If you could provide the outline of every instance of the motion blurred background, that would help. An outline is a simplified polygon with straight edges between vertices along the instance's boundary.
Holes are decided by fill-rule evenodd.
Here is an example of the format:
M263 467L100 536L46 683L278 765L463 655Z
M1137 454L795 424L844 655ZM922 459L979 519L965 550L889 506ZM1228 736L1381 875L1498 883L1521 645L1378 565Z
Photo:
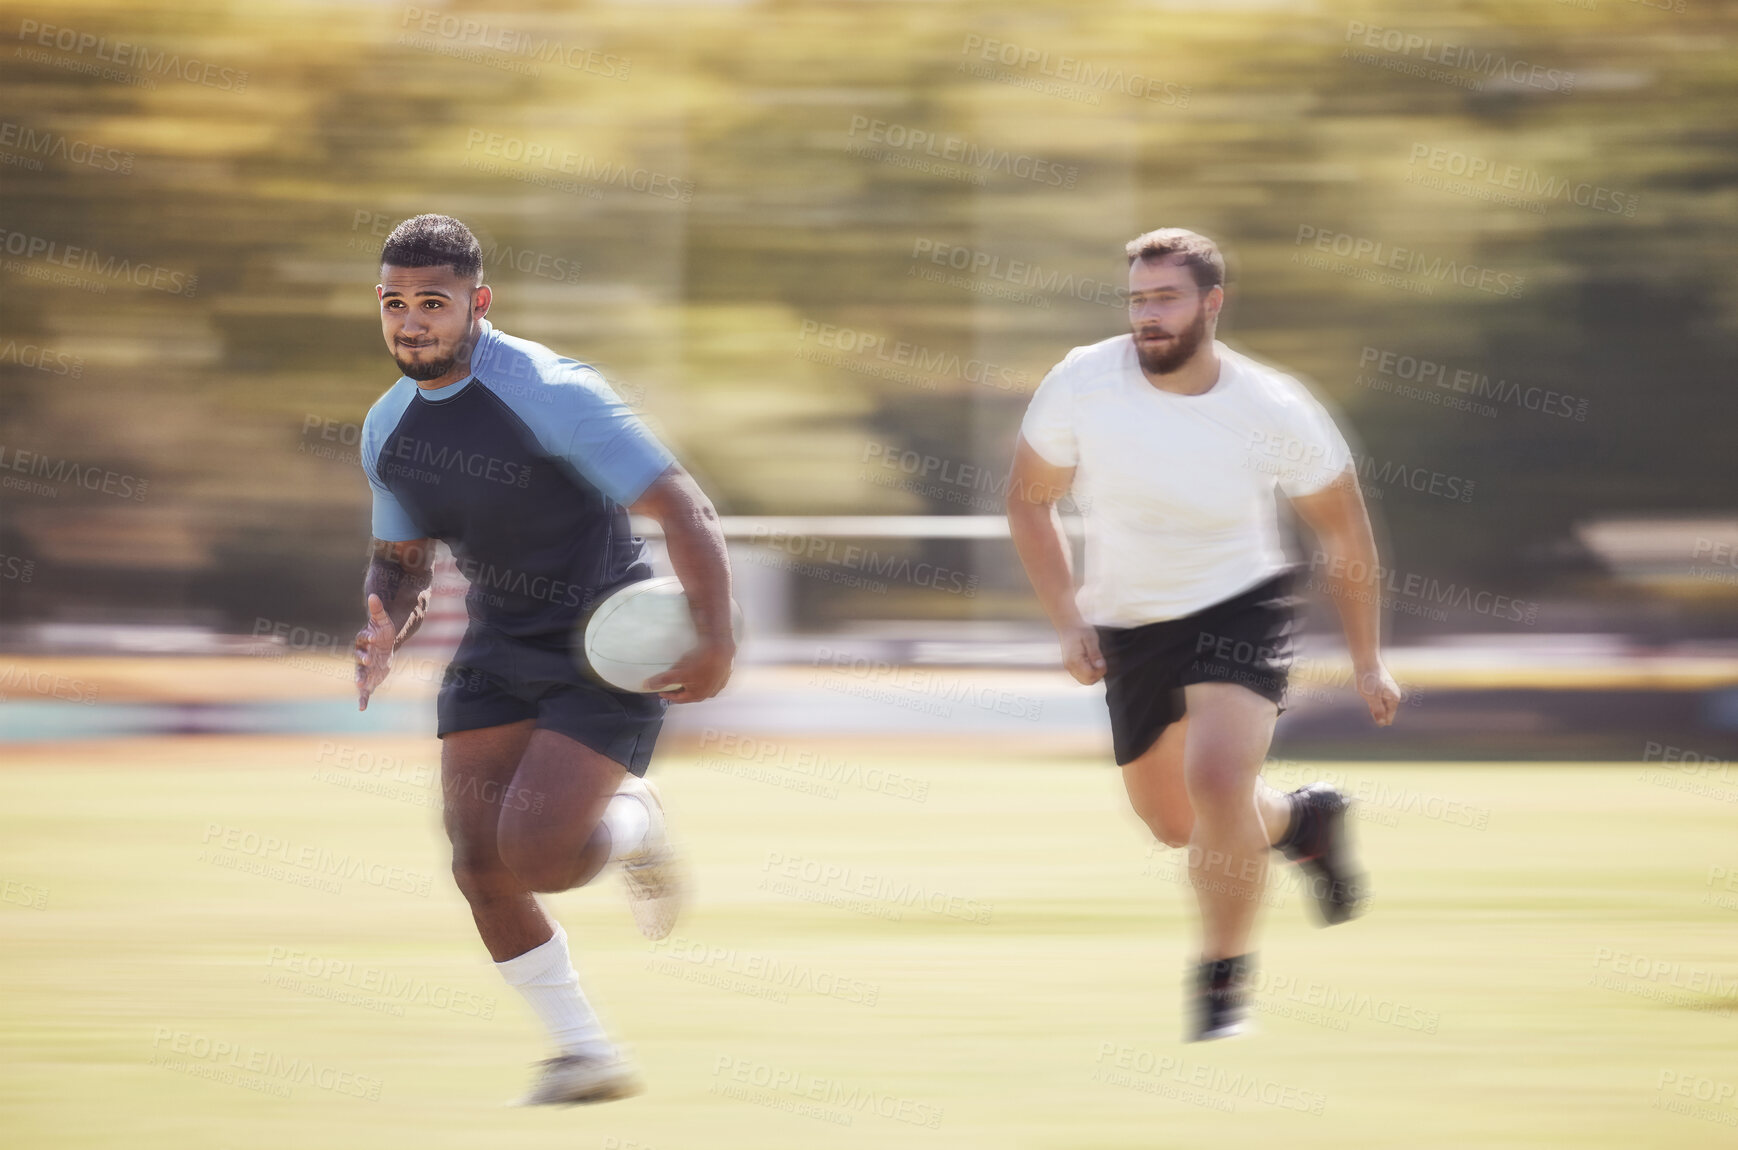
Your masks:
M1731 449L1735 295L1733 7L1609 1L1600 5L1362 4L464 4L10 5L4 83L4 467L0 617L8 649L210 648L213 636L263 637L328 655L354 634L369 503L354 449L363 413L392 380L371 295L379 244L392 223L423 210L459 215L484 239L498 325L596 364L648 415L730 516L997 515L1015 427L1032 388L1069 348L1124 331L1122 242L1155 225L1185 225L1218 238L1234 267L1221 338L1311 380L1358 441L1368 501L1384 523L1393 636L1404 645L1483 635L1487 651L1606 660L1638 649L1704 653L1738 636L1738 454ZM874 544L844 536L841 524L741 522L759 638L791 633L1047 637L1006 540L943 539L906 525ZM1738 725L1729 697L1696 725L1706 742Z
M463 579L445 569L436 614L376 706L357 716L349 680L370 514L356 443L363 414L393 380L372 294L381 240L396 221L421 211L456 214L482 239L497 325L597 365L668 441L726 514L751 637L731 693L670 720L672 749L732 736L956 739L1103 758L1102 700L1067 680L998 518L1016 424L1036 383L1070 348L1125 331L1123 242L1155 226L1186 226L1217 238L1233 268L1221 339L1305 378L1340 416L1382 535L1394 668L1413 696L1394 729L1375 733L1345 681L1331 599L1313 591L1312 637L1277 753L1376 760L1595 760L1651 764L1650 801L1670 794L1706 822L1738 802L1738 400L1738 5L1722 0L1028 3L141 3L7 3L0 19L0 382L0 753L54 777L66 763L252 759L208 737L397 738L427 759L434 682L463 621ZM52 891L53 867L20 853L7 876Z

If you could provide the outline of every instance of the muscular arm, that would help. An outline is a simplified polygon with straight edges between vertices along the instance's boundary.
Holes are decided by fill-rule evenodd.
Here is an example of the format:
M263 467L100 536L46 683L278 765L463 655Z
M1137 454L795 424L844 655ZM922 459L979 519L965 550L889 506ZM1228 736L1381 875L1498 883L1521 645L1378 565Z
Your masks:
M1074 469L1050 465L1022 437L1018 438L1006 499L1006 509L1013 543L1034 590L1061 641L1064 665L1079 682L1091 684L1103 677L1105 666L1097 644L1097 632L1081 617L1074 598L1075 588L1071 548L1054 505L1072 486Z
M369 697L390 673L392 653L416 632L428 608L435 540L386 541L375 538L371 542L370 561L363 584L369 619L357 636L355 646L360 710L366 710Z
M1397 685L1383 666L1380 653L1381 597L1380 569L1369 516L1354 471L1350 468L1320 492L1293 498L1292 505L1316 535L1322 560L1311 567L1323 571L1342 621L1357 686L1378 725L1391 724L1401 696Z
M673 464L629 507L632 512L654 518L663 528L670 561L686 595L698 638L697 646L669 671L648 681L664 698L677 702L696 702L715 695L728 681L736 648L731 622L731 578L723 532L714 507L692 477L678 465Z

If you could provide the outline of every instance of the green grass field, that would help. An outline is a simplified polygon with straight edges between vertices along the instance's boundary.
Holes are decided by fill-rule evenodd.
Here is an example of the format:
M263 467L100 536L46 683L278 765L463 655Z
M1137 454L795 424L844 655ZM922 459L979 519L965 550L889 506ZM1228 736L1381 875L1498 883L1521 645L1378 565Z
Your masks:
M547 1051L530 1013L493 972L447 875L431 778L435 741L205 738L8 748L0 772L0 1050L0 1142L30 1148L582 1147L633 1150L847 1147L1696 1147L1737 1143L1738 895L1721 876L1738 872L1733 796L1665 787L1639 765L1278 765L1281 783L1322 771L1367 794L1359 834L1377 886L1373 913L1350 926L1319 932L1286 884L1276 885L1262 940L1258 1035L1205 1046L1182 1045L1180 980L1194 930L1172 852L1150 850L1106 765L980 751L973 756L816 744L837 781L820 783L793 746L780 767L697 753L666 755L655 768L696 876L697 902L670 942L653 947L633 932L616 879L553 899L593 1002L643 1066L649 1092L627 1103L543 1112L503 1108Z

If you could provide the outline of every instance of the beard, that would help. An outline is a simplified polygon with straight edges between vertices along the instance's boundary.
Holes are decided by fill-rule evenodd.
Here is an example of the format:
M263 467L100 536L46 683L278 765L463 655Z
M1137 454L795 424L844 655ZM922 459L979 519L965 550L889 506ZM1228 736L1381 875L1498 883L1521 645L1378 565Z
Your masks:
M393 357L402 374L415 381L425 381L438 378L450 372L463 356L468 355L472 343L465 337L461 337L454 345L449 354L426 360L408 360L400 356L397 347L393 352ZM438 344L416 349L422 352L438 348Z
M1150 348L1141 344L1138 339L1143 332L1154 333L1162 329L1145 328L1135 330L1137 356L1143 371L1153 375L1167 375L1179 369L1194 356L1206 339L1207 314L1204 305L1198 311L1188 328L1179 333L1165 333L1176 336L1167 343L1155 348Z
M438 378L448 373L458 360L457 351L444 357L426 361L408 361L394 354L395 361L403 375L416 381L425 381Z

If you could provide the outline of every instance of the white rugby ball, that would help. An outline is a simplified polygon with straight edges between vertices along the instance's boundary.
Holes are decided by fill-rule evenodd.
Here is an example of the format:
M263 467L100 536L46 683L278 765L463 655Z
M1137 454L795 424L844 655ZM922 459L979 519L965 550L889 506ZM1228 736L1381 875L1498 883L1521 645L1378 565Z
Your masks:
M647 693L646 680L671 669L698 641L687 600L678 578L672 576L651 579L623 587L601 602L585 624L581 648L586 662L598 678L622 691ZM740 640L742 628L742 611L733 599L731 606L733 636Z

